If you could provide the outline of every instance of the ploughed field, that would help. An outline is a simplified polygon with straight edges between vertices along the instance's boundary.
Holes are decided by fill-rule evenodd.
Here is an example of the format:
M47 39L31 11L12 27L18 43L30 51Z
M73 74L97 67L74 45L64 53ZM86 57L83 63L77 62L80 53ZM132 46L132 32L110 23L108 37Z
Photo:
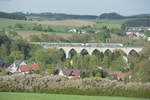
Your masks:
M150 100L150 99L138 98L133 98L117 97L113 97L97 96L88 96L72 95L68 95L52 94L45 94L29 93L9 93L7 92L3 93L5 92L0 92L0 100Z
M55 21L31 21L34 22L41 24L54 25L58 25L71 26L88 26L88 25L92 26L97 23L91 21L77 20L58 20L60 21L57 20Z

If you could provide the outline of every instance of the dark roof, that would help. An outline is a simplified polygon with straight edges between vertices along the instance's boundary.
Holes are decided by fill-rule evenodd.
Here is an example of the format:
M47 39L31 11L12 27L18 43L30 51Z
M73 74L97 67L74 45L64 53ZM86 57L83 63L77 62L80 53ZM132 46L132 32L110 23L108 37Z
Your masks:
M5 62L2 60L0 60L0 66L4 66Z
M80 75L80 71L79 70L71 69L64 69L66 70L62 70L64 75L71 76L79 76Z

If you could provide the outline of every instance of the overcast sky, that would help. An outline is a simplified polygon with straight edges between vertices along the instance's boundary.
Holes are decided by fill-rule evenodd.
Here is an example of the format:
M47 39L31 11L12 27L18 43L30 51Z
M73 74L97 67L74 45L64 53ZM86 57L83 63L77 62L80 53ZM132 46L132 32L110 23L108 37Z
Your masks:
M85 15L83 14L94 15L99 15L103 13L116 12L123 15L131 15L142 14L146 14L146 13L150 14L150 0L0 0L0 11L13 12L32 12L36 13L43 12L50 12L61 13L74 14L78 14Z

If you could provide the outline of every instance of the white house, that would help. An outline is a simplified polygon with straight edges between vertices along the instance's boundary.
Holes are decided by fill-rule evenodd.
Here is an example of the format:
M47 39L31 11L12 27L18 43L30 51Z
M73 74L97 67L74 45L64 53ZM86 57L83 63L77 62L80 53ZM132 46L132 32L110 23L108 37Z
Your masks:
M71 33L77 33L77 29L72 29L67 32Z
M148 36L147 41L150 41L150 37L149 38Z

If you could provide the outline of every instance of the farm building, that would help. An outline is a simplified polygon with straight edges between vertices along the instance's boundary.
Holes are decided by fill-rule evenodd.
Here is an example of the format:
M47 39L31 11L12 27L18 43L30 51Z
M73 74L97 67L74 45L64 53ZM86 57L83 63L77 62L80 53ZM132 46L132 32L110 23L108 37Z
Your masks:
M79 78L80 78L80 71L79 70L71 69L67 69L63 70L59 70L58 75L65 77L67 77L71 80L75 80Z
M128 73L124 73L119 71L114 71L116 72L108 72L108 75L113 78L117 78L118 81L124 81L128 75Z
M14 62L13 64L8 67L9 72L14 73L27 73L35 71L38 71L39 69L39 65L38 64L34 64L28 65L24 62L23 62L19 64L17 64Z

